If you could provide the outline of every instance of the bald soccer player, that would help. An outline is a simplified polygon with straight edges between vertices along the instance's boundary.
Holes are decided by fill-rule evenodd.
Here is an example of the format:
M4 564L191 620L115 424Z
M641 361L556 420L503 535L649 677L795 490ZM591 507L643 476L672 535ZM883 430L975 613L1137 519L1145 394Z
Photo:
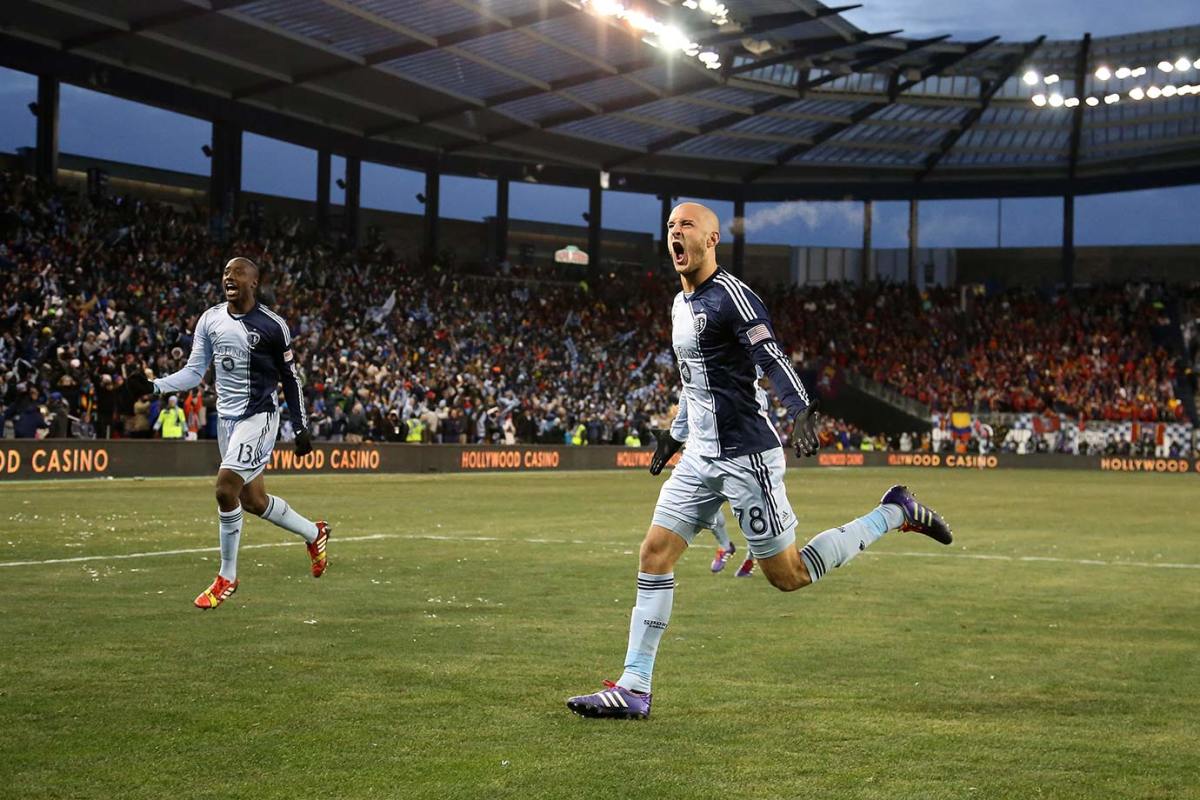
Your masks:
M651 709L651 679L658 645L670 620L674 589L674 565L701 529L707 528L728 500L749 546L750 555L773 586L787 592L812 584L892 530L916 531L947 545L953 540L949 525L902 486L888 488L879 505L862 517L817 535L802 548L795 547L796 520L784 488L785 455L768 417L767 395L758 382L765 375L793 420L793 442L798 456L814 456L818 449L813 402L776 339L764 302L744 283L716 265L716 248L720 238L718 218L708 207L685 202L671 211L666 234L682 289L672 305L672 341L682 381L680 410L669 431L661 434L649 471L655 476L686 443L686 451L661 489L651 524L640 549L636 603L632 613L623 674L597 693L569 698L567 708L585 717L647 719Z
M266 493L263 472L273 452L279 425L278 389L281 382L295 434L295 453L301 457L312 451L311 436L299 378L295 372L290 330L283 319L256 301L259 271L253 260L236 256L225 265L222 282L226 302L208 308L197 321L189 362L179 371L151 382L155 394L188 391L200 383L211 363L215 362L219 446L222 458L216 482L216 498L219 506L220 570L210 586L193 600L200 609L215 609L238 589L237 560L244 509L305 539L312 576L319 579L327 567L326 544L332 528L324 521L313 522L294 511L285 500Z

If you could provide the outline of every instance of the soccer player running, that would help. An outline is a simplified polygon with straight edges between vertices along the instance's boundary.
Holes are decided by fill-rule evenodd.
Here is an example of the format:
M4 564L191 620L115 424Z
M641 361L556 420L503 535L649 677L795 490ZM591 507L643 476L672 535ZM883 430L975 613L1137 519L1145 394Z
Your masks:
M800 549L795 546L796 521L784 488L785 455L767 415L767 396L757 381L765 373L793 420L793 439L798 456L814 456L818 448L813 403L776 340L766 308L760 298L743 282L718 267L715 255L720 236L718 219L710 209L696 203L682 203L669 216L667 235L682 288L672 305L672 340L683 384L679 417L660 437L649 471L656 476L686 441L687 449L661 490L651 523L640 549L636 602L632 615L623 674L599 692L567 699L568 708L581 716L645 719L651 712L651 677L658 647L671 615L674 587L673 567L700 529L707 528L725 501L729 502L748 542L750 554L771 584L782 591L794 591L818 581L832 569L841 566L889 531L909 529L948 545L952 539L950 527L932 509L918 503L905 486L891 486L876 508L856 520L820 533Z
M326 544L332 529L325 521L312 522L291 509L286 501L266 493L263 473L273 451L280 422L276 396L281 381L295 434L295 452L300 457L313 451L299 379L294 368L290 331L283 319L256 301L259 271L253 260L236 256L225 265L222 283L227 301L207 309L197 321L189 361L179 372L153 380L153 392L162 393L188 391L199 384L215 358L219 445L222 458L216 481L221 559L220 570L210 586L193 600L196 608L215 609L238 589L237 562L244 509L306 540L312 576L319 579L327 567Z

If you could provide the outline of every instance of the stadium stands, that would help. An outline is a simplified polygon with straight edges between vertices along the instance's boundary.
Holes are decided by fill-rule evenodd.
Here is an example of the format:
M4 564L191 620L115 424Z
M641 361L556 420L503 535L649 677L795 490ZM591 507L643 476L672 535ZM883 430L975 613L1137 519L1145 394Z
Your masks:
M124 382L133 369L165 373L186 361L194 318L219 297L215 278L228 253L255 257L264 268L263 300L290 320L306 380L306 398L321 438L451 442L489 441L623 443L664 425L672 412L677 380L667 342L667 308L676 284L668 274L597 284L518 280L418 268L398 261L382 246L342 254L323 244L299 221L246 217L236 223L233 241L219 245L209 236L205 216L124 197L91 202L62 191L50 192L20 175L0 175L0 408L18 436L45 429L52 435L150 436L157 409L154 399L133 397ZM1175 388L1186 371L1184 347L1197 358L1196 299L1150 285L1103 287L1055 297L1020 291L991 295L936 289L920 295L906 287L829 285L768 292L779 336L800 363L833 360L928 406L931 411L1028 414L1049 411L1074 419L1138 423L1186 421L1189 413ZM828 420L821 435L835 449L919 449L933 447L937 436L873 437L843 422ZM212 393L195 392L182 401L191 431L204 438L215 424ZM1181 338L1166 309L1181 300L1193 314Z

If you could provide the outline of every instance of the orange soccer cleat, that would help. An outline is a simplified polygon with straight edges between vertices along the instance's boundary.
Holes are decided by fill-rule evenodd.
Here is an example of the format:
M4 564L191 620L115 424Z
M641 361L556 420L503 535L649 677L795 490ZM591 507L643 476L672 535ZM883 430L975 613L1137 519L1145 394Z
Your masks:
M324 521L319 521L315 523L318 531L318 537L311 543L307 544L308 553L310 557L312 574L315 579L321 577L327 567L328 561L326 551L327 541L333 528Z
M210 586L194 599L194 605L201 609L214 609L235 593L238 587L238 580L230 581L218 574Z

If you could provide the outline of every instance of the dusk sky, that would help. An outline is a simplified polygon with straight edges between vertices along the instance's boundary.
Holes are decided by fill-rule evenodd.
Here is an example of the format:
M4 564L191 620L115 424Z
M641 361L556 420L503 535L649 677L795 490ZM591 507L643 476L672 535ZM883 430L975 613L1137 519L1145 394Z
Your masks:
M1075 38L1087 31L1099 36L1200 23L1200 3L1195 0L1154 0L1133 4L1120 0L1006 0L1002 14L987 0L866 0L866 7L846 14L847 19L865 30L904 29L905 35L922 36L949 33L964 40L998 34L1009 40L1030 39L1044 32L1052 38ZM60 151L206 174L210 167L200 148L211 140L209 123L66 85L62 86ZM1078 198L1076 244L1200 243L1200 185L1180 188ZM748 204L749 242L826 246L861 245L862 204L799 203L795 204ZM316 152L246 133L243 186L246 190L315 199ZM921 206L921 246L996 246L999 203L994 200L924 202ZM1004 200L1002 241L1005 246L1058 245L1061 240L1061 202L1059 198ZM512 184L510 213L516 218L580 224L588 203L586 190L526 184ZM0 68L0 152L34 145L35 120L25 106L37 96L34 76ZM362 205L420 214L416 194L424 189L421 173L364 163ZM443 176L442 216L477 220L494 213L494 185L491 181ZM651 196L606 191L603 218L606 228L656 232L659 215L658 201ZM876 203L874 238L876 247L902 247L906 244L907 204ZM722 220L731 217L732 204L714 203ZM345 167L335 158L332 175L341 177ZM332 201L342 201L335 185Z

